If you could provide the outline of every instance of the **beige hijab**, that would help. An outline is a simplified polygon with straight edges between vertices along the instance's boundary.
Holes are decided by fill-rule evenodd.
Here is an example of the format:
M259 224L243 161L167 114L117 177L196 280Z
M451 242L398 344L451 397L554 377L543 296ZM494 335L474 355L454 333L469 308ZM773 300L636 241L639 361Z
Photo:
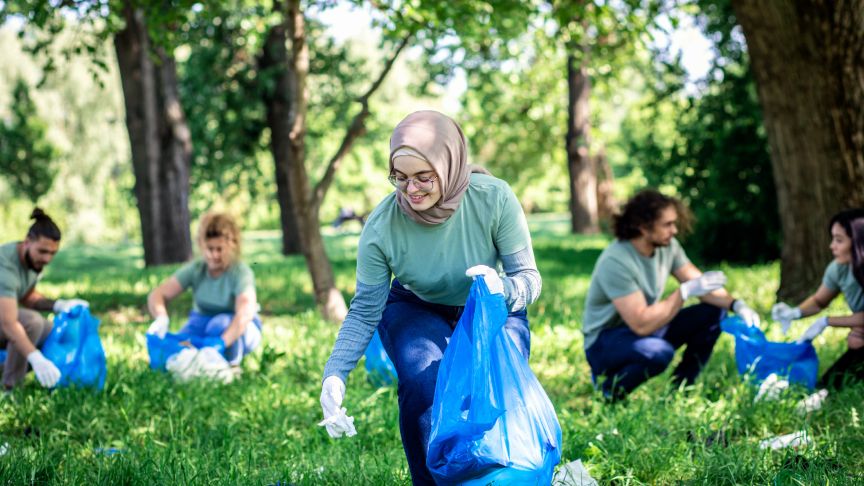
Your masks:
M415 112L409 115L396 126L391 137L389 168L392 174L394 167L393 162L396 156L417 154L432 165L437 175L442 198L432 207L423 211L415 211L400 191L396 190L396 201L402 211L413 220L421 224L431 226L443 223L456 211L463 196L468 187L471 172L484 170L480 168L474 168L467 163L467 142L461 129L454 120L438 112L429 110Z

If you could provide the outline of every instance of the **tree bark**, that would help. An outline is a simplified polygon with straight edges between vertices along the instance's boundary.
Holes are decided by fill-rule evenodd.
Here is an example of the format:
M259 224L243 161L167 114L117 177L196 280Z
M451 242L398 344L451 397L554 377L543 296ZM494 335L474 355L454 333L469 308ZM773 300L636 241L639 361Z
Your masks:
M262 95L267 111L267 123L271 130L270 150L274 161L277 190L277 200L280 207L280 220L282 232L282 254L287 255L300 254L302 250L300 233L290 192L291 186L287 169L293 156L291 143L287 135L291 130L291 101L288 97L290 92L290 80L286 69L288 65L287 36L287 26L283 23L270 28L258 61L259 67L259 80L271 88L262 90Z
M799 300L815 289L830 258L827 224L832 214L843 208L864 205L864 81L864 0L767 1L733 0L732 5L745 36L764 117L769 143L783 234L781 277L778 299Z
M590 80L587 73L587 49L583 49L578 58L573 52L568 54L567 64L568 86L568 127L566 135L566 144L570 182L570 194L571 229L573 233L595 233L599 232L598 219L596 170L594 161L590 155L590 114L589 110Z
M608 161L605 150L601 149L595 156L595 166L597 170L597 191L598 213L598 220L603 221L611 226L613 216L617 213L618 205L614 195L614 175Z
M126 26L115 35L114 41L124 94L127 130L129 134L135 180L134 190L140 216L146 266L187 261L192 255L188 202L189 190L189 175L192 146L190 134L180 102L175 61L162 48L152 46L143 14L127 2L122 11Z

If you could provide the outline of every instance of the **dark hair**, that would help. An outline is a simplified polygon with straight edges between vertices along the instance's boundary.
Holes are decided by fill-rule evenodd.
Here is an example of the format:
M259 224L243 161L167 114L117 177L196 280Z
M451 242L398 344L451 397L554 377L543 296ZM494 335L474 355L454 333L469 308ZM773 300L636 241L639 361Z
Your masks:
M688 208L680 201L674 197L666 196L653 189L644 189L629 199L620 213L614 216L614 235L621 240L628 240L640 237L642 229L650 228L660 216L661 211L671 206L675 208L678 215L678 222L679 230L683 233L689 232L691 226L692 216Z
M851 268L855 279L862 288L864 288L864 208L855 208L842 211L836 214L832 217L828 226L829 238L831 233L831 229L835 224L839 224L844 230L851 241Z
M61 231L49 215L48 216L41 208L35 207L29 219L34 219L35 221L28 230L27 239L32 240L38 240L41 236L55 241L60 241L61 237Z

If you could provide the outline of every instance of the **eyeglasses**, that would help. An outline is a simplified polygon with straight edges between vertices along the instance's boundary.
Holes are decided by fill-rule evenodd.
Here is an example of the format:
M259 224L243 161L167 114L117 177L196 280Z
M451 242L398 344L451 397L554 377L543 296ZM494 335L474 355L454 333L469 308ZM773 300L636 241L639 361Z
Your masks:
M432 190L434 186L434 182L437 180L437 176L416 176L412 178L408 178L404 176L392 174L388 177L388 181L396 188L401 191L406 191L409 183L413 182L414 187L423 192L428 192Z

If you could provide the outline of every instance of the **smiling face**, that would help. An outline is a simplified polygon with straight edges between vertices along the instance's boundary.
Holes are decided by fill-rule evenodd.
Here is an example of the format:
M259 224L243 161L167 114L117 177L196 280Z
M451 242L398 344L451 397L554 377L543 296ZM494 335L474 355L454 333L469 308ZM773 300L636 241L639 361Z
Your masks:
M851 254L852 240L843 227L840 224L836 223L831 226L831 242L829 247L837 263L843 264L847 264L851 262Z
M434 169L430 163L420 158L409 155L402 155L393 159L393 174L396 178L397 188L403 195L413 210L420 212L431 208L437 204L442 196L440 182ZM403 187L404 182L408 184Z

